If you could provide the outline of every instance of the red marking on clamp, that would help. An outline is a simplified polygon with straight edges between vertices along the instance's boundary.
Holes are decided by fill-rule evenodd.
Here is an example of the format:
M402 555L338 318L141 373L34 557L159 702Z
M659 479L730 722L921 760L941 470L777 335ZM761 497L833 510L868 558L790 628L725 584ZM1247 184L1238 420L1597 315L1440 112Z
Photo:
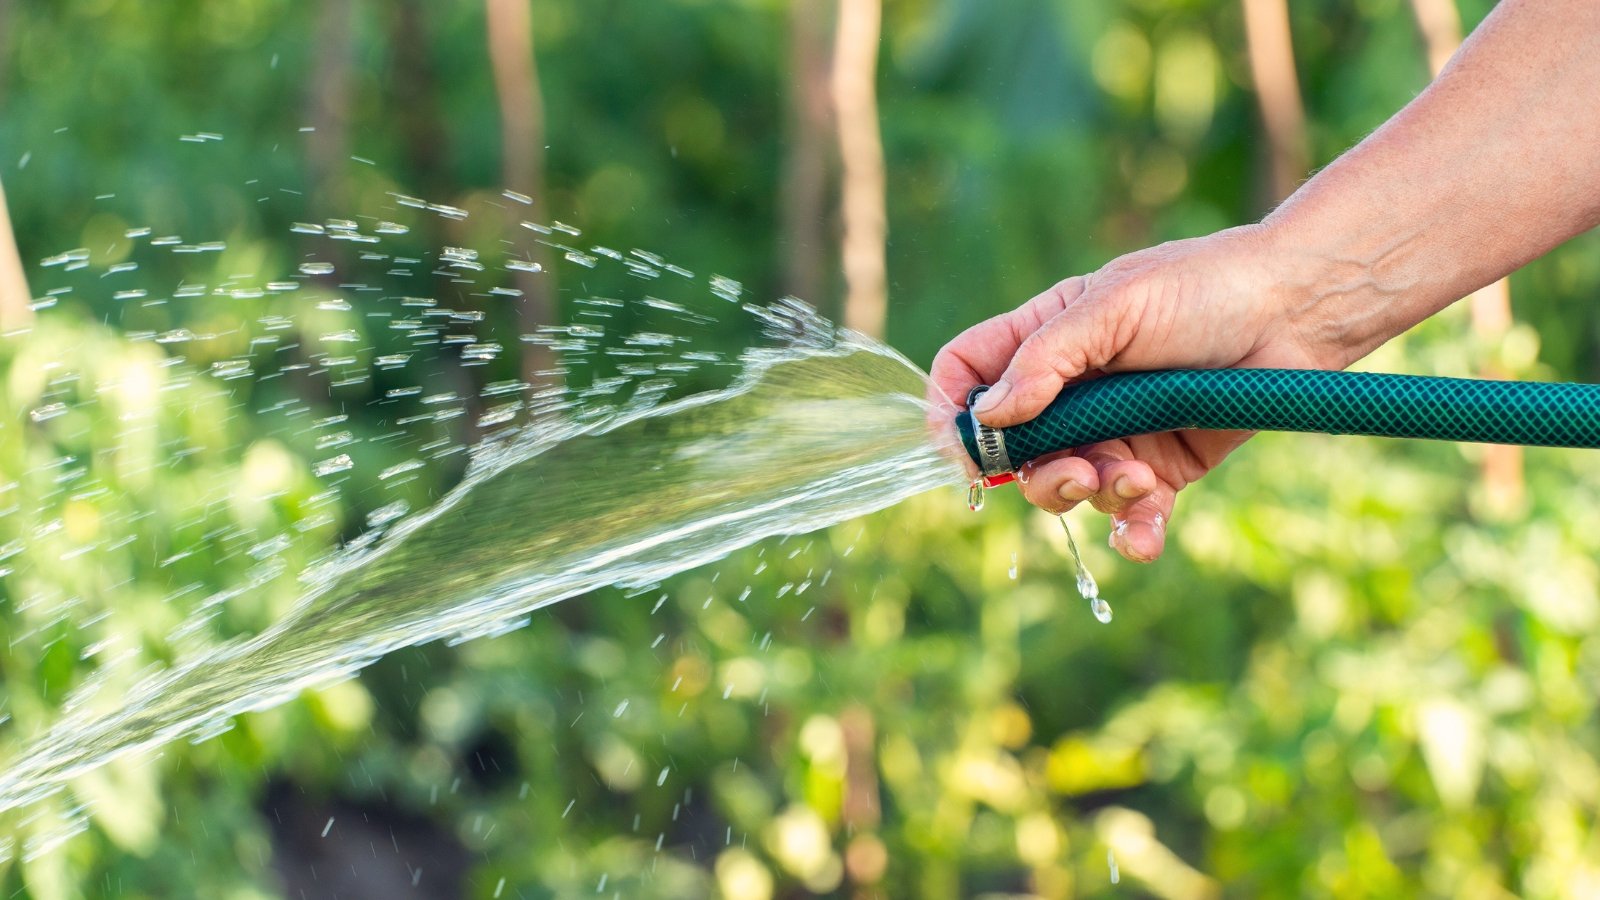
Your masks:
M1014 472L1007 472L992 476L986 476L982 479L985 488L993 488L1014 481L1016 476Z

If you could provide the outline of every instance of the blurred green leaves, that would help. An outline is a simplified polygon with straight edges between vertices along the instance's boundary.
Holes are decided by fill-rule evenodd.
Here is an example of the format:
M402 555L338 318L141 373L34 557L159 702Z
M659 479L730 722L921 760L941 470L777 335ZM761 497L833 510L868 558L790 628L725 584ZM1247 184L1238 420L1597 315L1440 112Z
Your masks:
M1086 555L1118 617L1101 627L1077 598L1057 526L1003 491L977 516L953 496L929 496L824 534L769 542L641 595L606 591L534 616L529 627L491 640L401 650L349 681L242 720L213 740L107 766L73 786L91 828L58 850L8 864L4 887L30 896L274 896L290 853L262 797L282 782L307 799L414 817L472 853L464 896L759 896L817 891L871 895L1110 894L1108 850L1129 888L1156 894L1577 896L1599 885L1600 480L1592 453L1529 451L1527 506L1497 513L1476 484L1476 448L1264 435L1180 501L1171 554L1150 568L1115 561L1088 515ZM275 2L147 4L77 0L15 5L5 34L0 160L26 260L86 248L85 288L44 310L32 332L0 341L0 534L5 740L13 745L57 716L70 692L99 677L109 698L150 665L272 621L298 593L293 577L377 505L375 481L334 499L310 473L329 453L246 412L297 398L292 386L213 377L210 366L268 350L239 345L242 323L294 311L290 343L369 326L353 292L351 310L228 295L151 307L113 301L112 290L170 284L197 264L144 257L136 274L112 275L136 226L226 243L204 280L294 269L313 248L287 231L313 182L302 133L317 60L313 11ZM891 341L923 362L955 331L1123 251L1248 220L1260 213L1257 127L1234 2L897 0L887 4L880 100L889 166ZM644 247L702 271L729 271L762 300L777 292L786 9L779 3L538 3L533 10L548 111L550 208L607 246ZM363 211L405 192L474 210L468 224L438 223L414 242L494 246L498 129L476 6L419 6L421 45L397 44L394 8L359 4L352 152L382 164L348 166L341 189ZM1403 2L1294 3L1295 45L1317 163L1326 162L1410 98L1427 75ZM1513 279L1519 328L1500 348L1475 347L1456 314L1381 352L1373 368L1463 374L1487 357L1522 378L1594 376L1600 259L1590 234ZM391 386L461 377L446 360L415 360L400 381L351 386L307 405L370 438L389 426L364 403ZM71 813L66 800L6 826L23 851ZM179 639L170 636L209 594L266 576ZM417 509L451 477L439 464L401 493ZM584 276L565 286L567 301L610 288ZM201 129L226 136L202 145L178 140ZM185 331L181 346L142 339Z

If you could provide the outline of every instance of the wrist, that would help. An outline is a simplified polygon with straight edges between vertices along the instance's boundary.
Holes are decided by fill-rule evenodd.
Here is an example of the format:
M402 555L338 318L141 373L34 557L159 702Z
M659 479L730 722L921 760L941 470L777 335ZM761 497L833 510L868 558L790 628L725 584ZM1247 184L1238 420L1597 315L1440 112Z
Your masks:
M1397 227L1373 228L1370 220L1361 224L1340 224L1313 213L1311 202L1289 202L1253 227L1276 294L1282 333L1298 343L1319 368L1344 369L1456 298L1434 296L1426 279L1414 272L1413 239Z

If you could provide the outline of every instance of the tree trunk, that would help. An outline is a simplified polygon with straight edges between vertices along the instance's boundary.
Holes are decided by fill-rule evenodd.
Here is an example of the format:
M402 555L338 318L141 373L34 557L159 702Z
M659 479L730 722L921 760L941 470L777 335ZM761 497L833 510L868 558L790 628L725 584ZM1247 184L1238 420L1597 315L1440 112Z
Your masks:
M311 185L318 209L346 214L349 198L340 172L348 161L352 95L354 0L322 0L318 17L313 79L308 97L309 121L313 130L308 137L308 158Z
M839 717L846 753L846 781L841 813L842 821L856 831L876 829L881 819L880 789L877 777L875 725L871 711L866 706L856 703L843 710Z
M7 333L26 326L32 320L31 298L22 261L19 254L5 199L3 185L0 185L0 333Z
M1289 196L1307 173L1309 165L1304 109L1294 62L1287 0L1242 0L1250 70L1268 142L1268 188L1274 205Z
M12 41L12 23L16 17L12 0L0 0L0 110L4 110L6 103L6 86L8 71L10 45Z
M885 171L876 100L876 71L881 22L881 0L840 0L831 84L837 122L842 169L842 259L846 285L844 325L874 337L883 337L886 321L886 227Z
M825 301L829 149L833 128L829 81L829 5L827 0L794 0L790 6L789 84L788 89L789 135L782 173L782 215L781 228L784 262L783 291L821 307Z
M1437 77L1461 44L1463 37L1460 16L1453 0L1411 0L1411 6L1425 50L1431 75ZM1504 445L1486 445L1484 449L1482 478L1491 510L1502 515L1522 507L1525 491L1522 448ZM1473 334L1480 344L1487 347L1497 345L1513 325L1508 279L1501 279L1471 294L1468 300ZM1478 370L1483 377L1502 378L1510 375L1492 361L1486 361Z
M426 48L432 46L432 34L426 19L427 0L399 0L390 5L389 39L391 59L390 68L392 89L389 93L402 137L402 153L406 168L406 180L424 197L436 196L447 188L442 175L449 156L447 140L449 136L440 111L437 73Z
M520 330L526 334L554 321L555 280L546 251L519 222L523 216L541 224L546 222L547 210L544 194L544 111L537 69L530 0L485 0L488 49L498 99L502 129L502 175L505 187L530 199L527 205L513 202L508 210L506 229L516 253L543 266L542 273L515 272L515 285L522 293L518 309ZM554 379L552 352L544 345L523 343L521 366L523 380L530 384L548 383Z

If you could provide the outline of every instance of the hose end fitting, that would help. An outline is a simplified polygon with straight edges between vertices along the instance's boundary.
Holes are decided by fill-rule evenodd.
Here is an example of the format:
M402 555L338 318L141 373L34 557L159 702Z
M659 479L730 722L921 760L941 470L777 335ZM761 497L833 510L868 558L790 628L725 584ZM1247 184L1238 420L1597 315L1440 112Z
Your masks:
M957 426L969 454L978 466L986 485L991 487L1014 480L1014 468L1007 453L1003 431L986 425L978 421L972 410L978 398L989 389L987 385L976 385L969 392L965 409L957 416Z

